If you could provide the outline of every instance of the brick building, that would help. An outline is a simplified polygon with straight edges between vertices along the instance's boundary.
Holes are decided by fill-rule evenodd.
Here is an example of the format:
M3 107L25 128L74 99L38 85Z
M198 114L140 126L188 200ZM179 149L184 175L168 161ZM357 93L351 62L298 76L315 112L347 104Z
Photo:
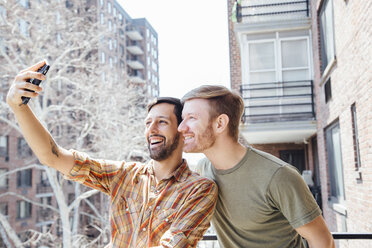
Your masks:
M372 106L372 72L371 68L372 38L372 5L371 1L331 0L297 1L272 0L268 1L256 0L247 0L237 1L229 0L229 25L231 88L241 93L246 105L246 110L241 130L245 139L253 146L271 153L295 165L299 170L311 170L315 187L313 192L322 208L324 216L331 231L336 232L372 232L372 216L369 210L372 206L372 166L371 134ZM367 240L343 240L337 242L338 247L372 247L372 242ZM278 140L281 135L286 136L286 140ZM294 123L291 129L289 122Z
M341 232L372 232L372 215L369 210L372 206L371 190L372 186L372 141L371 137L372 105L372 72L371 68L372 44L372 28L370 24L372 20L372 2L360 0L356 1L317 0L311 2L312 30L313 35L312 44L314 51L314 86L316 97L318 158L323 200L323 207L324 215L331 230ZM350 241L339 241L339 247L372 247L372 241Z

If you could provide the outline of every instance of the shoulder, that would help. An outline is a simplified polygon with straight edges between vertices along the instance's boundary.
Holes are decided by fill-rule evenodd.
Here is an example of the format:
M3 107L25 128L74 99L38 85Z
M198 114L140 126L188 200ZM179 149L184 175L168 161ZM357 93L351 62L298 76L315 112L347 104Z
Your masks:
M212 165L208 158L203 158L198 161L196 168L196 172L203 176L204 176L208 175L212 167Z

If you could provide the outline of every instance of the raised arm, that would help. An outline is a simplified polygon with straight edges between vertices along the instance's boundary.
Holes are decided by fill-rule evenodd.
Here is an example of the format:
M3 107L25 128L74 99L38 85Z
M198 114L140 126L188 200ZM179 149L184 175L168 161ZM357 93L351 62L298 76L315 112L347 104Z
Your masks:
M40 122L36 117L29 106L22 104L22 96L33 98L37 97L42 90L42 88L36 85L26 82L27 79L32 78L43 80L45 80L45 75L35 72L47 62L42 61L18 73L7 94L7 102L13 111L25 138L27 142L42 164L45 164L58 170L64 174L68 174L71 170L74 164L74 158L72 152L58 146L48 131ZM26 89L32 90L36 92L33 92L26 91Z

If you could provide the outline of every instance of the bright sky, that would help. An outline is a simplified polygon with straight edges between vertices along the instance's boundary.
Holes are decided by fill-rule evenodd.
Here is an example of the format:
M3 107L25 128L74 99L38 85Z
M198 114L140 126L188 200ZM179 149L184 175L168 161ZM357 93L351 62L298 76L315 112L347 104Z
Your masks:
M228 38L227 9L227 1L205 0L190 0L186 1L170 0L118 0L129 15L133 18L146 18L153 27L158 32L159 50L159 70L160 96L168 96L181 97L188 91L203 84L219 84L230 88L229 75Z
M126 12L133 18L146 18L158 34L159 58L159 70L160 96L172 96L181 98L186 93L190 90L203 84L216 84L223 85L230 88L229 73L229 64L227 10L227 1L205 0L190 0L186 1L170 0L118 0ZM200 158L205 156L201 154L183 154L191 166L195 165Z

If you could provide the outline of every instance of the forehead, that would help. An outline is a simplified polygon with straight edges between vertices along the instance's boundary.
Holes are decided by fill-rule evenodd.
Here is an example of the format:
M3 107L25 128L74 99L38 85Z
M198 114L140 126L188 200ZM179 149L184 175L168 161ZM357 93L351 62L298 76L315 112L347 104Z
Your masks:
M174 113L174 105L172 104L165 103L162 103L154 105L148 113L146 119L153 118L157 118L161 117L171 119L176 117Z
M210 109L209 101L205 99L190 99L192 100L187 100L184 104L183 112L182 113L183 115L190 114L199 114L203 115L208 113Z

